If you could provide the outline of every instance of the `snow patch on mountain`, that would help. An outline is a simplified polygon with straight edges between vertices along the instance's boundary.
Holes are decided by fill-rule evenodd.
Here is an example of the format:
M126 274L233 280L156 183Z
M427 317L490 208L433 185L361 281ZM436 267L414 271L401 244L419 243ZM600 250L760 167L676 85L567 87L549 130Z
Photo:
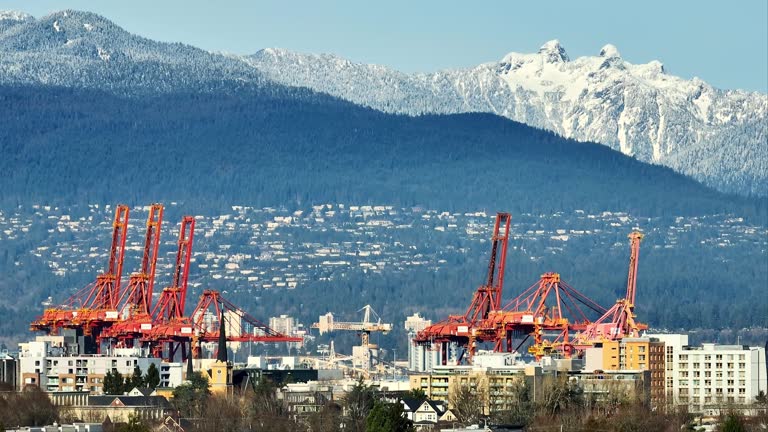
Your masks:
M265 81L259 72L238 59L208 52L191 46L178 43L161 43L131 34L103 17L89 12L66 10L37 19L27 15L4 13L0 16L14 16L16 21L0 20L0 84L38 84L99 89L126 95L153 94L160 92L194 90L208 91L226 86L233 82L260 85Z
M577 140L598 142L644 161L665 165L723 191L768 196L768 98L765 94L715 88L697 78L687 80L668 74L661 61L633 64L625 60L616 47L607 43L595 55L572 59L558 40L547 41L536 53L509 53L499 60L464 69L408 74L384 66L361 64L329 54L303 54L275 48L264 49L251 56L212 53L179 43L161 43L131 34L108 20L94 13L66 10L37 19L20 12L0 11L0 84L36 84L91 88L127 95L152 94L174 91L217 91L241 85L271 85L275 83L307 88L387 112L413 115L489 112Z
M17 21L21 22L33 19L31 15L18 11L12 10L0 10L0 21Z
M381 66L356 63L333 55L302 54L274 48L265 49L243 59L271 79L287 85L306 87L387 112L415 115L430 113L490 112L576 140L598 142L644 161L665 165L723 191L768 196L768 146L766 140L768 96L760 93L717 89L697 78L687 80L668 74L661 62L655 60L645 64L633 64L623 59L617 47L607 43L596 55L571 59L559 40L547 41L536 53L509 53L500 60L461 70L448 70L431 73L407 74Z

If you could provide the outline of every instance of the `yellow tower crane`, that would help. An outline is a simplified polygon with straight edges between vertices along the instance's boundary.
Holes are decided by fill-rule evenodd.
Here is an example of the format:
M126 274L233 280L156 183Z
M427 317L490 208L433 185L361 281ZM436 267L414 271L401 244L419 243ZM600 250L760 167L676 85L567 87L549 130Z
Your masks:
M359 333L361 337L361 346L365 353L365 368L370 368L370 351L371 347L370 340L370 332L381 332L385 334L392 330L392 323L382 323L380 318L369 304L361 309L357 312L364 312L363 321L359 322L347 322L335 321L332 313L330 312L320 316L318 322L311 325L312 328L318 329L321 335L327 332L342 331L355 331Z

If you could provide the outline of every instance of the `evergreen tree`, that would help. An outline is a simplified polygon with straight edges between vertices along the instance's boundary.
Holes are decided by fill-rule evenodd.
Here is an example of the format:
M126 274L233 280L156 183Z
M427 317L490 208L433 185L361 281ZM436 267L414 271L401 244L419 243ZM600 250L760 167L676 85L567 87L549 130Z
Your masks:
M154 389L158 387L160 383L160 377L159 372L154 363L151 363L147 370L146 376L144 378L144 386L150 388Z
M345 400L347 411L347 418L345 423L349 430L356 432L362 432L366 430L366 418L375 405L376 397L373 388L364 384L361 378L358 382L347 394Z
M125 386L125 381L121 373L116 370L112 370L107 373L104 378L103 385L103 393L109 395L123 395Z
M191 417L196 418L202 415L206 400L210 395L210 385L207 378L200 372L194 372L185 383L176 387L173 392L173 403L180 412L182 417Z
M413 399L421 401L427 399L426 393L421 389L419 388L415 388L417 389L411 389L406 392L402 395L402 398L407 399Z
M403 407L401 403L388 403L377 401L374 405L369 414L366 421L366 432L410 432L414 430L412 421L404 417Z
M126 380L127 384L126 387L130 387L129 391L135 388L142 387L144 383L144 378L143 378L141 370L137 364L134 368L133 373L129 380Z
M718 430L721 432L745 432L747 431L743 417L738 413L734 411L730 411L726 416Z

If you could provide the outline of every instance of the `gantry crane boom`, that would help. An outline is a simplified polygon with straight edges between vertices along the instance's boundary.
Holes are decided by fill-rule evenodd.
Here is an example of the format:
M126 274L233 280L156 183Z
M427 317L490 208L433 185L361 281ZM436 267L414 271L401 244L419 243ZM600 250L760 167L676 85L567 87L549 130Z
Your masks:
M95 282L80 290L66 301L63 305L45 310L42 316L31 323L30 329L34 331L44 331L50 334L56 334L59 328L81 328L85 335L99 334L110 323L118 320L118 305L120 298L120 287L130 209L125 205L118 205L115 210L115 215L113 220L111 241L108 264L105 272L98 275Z
M156 322L166 322L184 316L185 302L186 298L189 273L189 266L191 255L193 242L195 221L194 217L188 216L184 216L182 220L179 233L179 238L175 263L173 280L171 285L163 289L159 300L152 312L152 315Z
M640 243L644 236L643 234L635 230L634 232L630 233L628 237L630 240L631 249L630 254L630 259L627 282L627 293L624 299L634 307L636 298L637 277L639 258Z
M618 299L614 305L603 315L593 323L587 326L585 330L576 337L576 345L581 348L588 347L603 340L614 340L626 337L638 337L641 330L646 330L648 325L636 322L636 316L634 311L636 296L640 243L644 235L637 230L628 235L630 242L630 254L626 293L624 298Z
M492 237L491 254L486 277L483 282L475 291L471 302L464 315L453 315L424 329L416 335L412 342L432 348L434 344L441 352L441 364L447 364L449 344L454 343L465 347L469 357L473 356L475 351L474 334L474 328L479 323L487 319L490 314L501 309L507 250L511 223L511 214L500 212L496 216Z
M150 207L146 225L145 240L140 270L130 276L129 284L123 292L120 302L122 309L127 309L131 317L149 315L152 309L152 297L161 231L164 207L160 204L154 204Z
M120 288L129 215L129 208L124 205L118 205L116 209L112 230L112 240L111 244L107 271L97 277L97 282L84 301L84 306L90 309L97 310L116 310L120 296Z
M479 320L486 319L490 311L500 309L503 290L503 283L506 261L507 250L511 217L510 213L498 213L495 222L492 238L492 243L491 254L489 262L486 283L478 288L474 295L473 300L464 316L469 323L474 324Z

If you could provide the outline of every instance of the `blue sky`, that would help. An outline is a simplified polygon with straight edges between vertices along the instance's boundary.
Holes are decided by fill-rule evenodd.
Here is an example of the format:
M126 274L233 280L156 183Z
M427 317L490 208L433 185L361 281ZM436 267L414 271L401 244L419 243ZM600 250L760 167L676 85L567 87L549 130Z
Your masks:
M710 1L645 0L641 2L575 1L535 2L491 1L486 2L390 0L381 2L353 1L196 1L157 0L105 1L64 0L0 0L0 9L21 10L38 17L63 9L87 10L104 15L129 31L152 39L186 43L209 50L246 54L268 47L279 47L303 52L334 53L358 62L382 64L407 72L466 67L499 59L509 51L532 52L549 39L559 39L572 58L584 55L595 55L606 42L616 45L625 59L633 63L644 63L655 59L661 61L670 73L687 78L697 76L720 88L736 88L768 92L768 0Z

